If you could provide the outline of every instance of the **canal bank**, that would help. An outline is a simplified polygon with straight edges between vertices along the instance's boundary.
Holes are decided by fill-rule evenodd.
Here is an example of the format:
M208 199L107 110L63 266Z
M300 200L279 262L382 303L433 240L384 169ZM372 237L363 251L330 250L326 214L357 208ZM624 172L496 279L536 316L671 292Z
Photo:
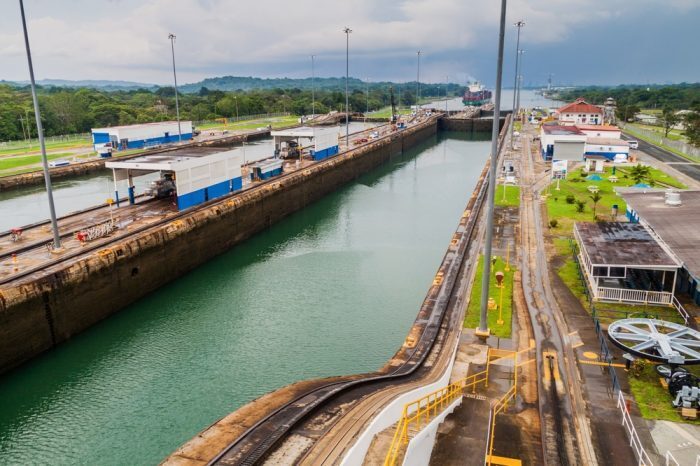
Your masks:
M223 414L264 393L297 380L373 370L384 364L404 339L429 286L488 153L489 143L444 138L438 144L429 136L428 142L391 159L388 163L259 234L189 274L151 294L87 332L1 379L0 394L5 401L0 416L0 452L13 463L154 464Z
M242 241L329 193L437 133L437 117L433 116L404 130L395 132L372 142L305 168L279 177L243 192L209 202L200 208L193 209L123 234L108 243L58 257L53 265L42 266L40 271L20 275L0 288L0 374L63 342L150 292L224 252Z

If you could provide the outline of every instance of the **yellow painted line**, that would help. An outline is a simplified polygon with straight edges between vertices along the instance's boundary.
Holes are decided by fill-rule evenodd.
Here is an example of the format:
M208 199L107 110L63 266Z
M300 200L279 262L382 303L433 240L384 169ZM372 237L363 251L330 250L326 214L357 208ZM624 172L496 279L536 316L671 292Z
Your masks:
M620 368L624 368L627 366L624 364L614 363L610 363L599 361L598 361L579 360L580 363L585 364L603 366L610 366Z
M583 356L587 358L587 359L596 360L598 359L598 354L594 352L588 351L587 351L583 353Z
M487 464L493 465L508 466L522 466L522 461L518 459L503 457L492 455L487 455L486 460Z

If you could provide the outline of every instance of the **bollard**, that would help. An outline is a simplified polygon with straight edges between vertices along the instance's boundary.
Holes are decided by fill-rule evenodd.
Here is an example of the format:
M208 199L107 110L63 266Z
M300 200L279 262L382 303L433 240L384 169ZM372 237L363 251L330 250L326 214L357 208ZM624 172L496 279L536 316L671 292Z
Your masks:
M18 269L18 267L17 262L18 262L17 258L17 254L13 252L12 257L13 266L15 273Z

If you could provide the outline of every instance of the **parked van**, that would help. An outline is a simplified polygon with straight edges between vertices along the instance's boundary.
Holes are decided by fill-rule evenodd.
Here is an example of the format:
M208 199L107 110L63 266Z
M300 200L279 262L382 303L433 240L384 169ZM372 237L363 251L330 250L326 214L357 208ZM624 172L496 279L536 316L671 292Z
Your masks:
M628 141L630 149L638 149L639 146L638 141L634 140L630 140Z
M49 167L53 168L57 167L66 166L70 164L69 160L59 159L57 160L49 161L48 163Z

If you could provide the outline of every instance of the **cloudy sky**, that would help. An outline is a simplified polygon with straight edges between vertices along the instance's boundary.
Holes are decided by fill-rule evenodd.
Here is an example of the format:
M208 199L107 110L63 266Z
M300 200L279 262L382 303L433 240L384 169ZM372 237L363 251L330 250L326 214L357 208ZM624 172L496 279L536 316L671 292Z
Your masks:
M168 84L171 78L168 32L175 32L179 82L194 82L206 77L226 75L277 77L301 77L310 76L310 54L316 55L316 71L318 76L342 76L345 71L345 25L351 27L350 46L351 75L376 80L408 81L416 78L416 51L421 49L421 80L439 82L448 74L454 83L476 78L492 85L495 80L495 60L500 2L494 0L128 0L24 0L37 79L109 79ZM555 83L574 84L661 83L700 80L700 0L509 0L505 72L512 77L515 42L514 20L526 20L520 41L524 52L524 82L532 84L544 83L551 72ZM17 0L4 0L0 20L0 80L27 80L28 75Z

